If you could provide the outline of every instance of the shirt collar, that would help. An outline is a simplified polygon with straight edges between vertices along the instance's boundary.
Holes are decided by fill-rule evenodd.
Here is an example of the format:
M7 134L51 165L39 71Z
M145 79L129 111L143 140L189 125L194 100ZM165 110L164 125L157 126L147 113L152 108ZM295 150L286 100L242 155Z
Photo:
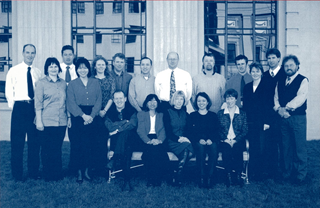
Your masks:
M290 79L289 83L293 83L291 82L296 78L299 73L298 70L295 74L290 77ZM288 75L286 80L288 80L289 76L288 78Z
M274 70L269 69L270 76L272 71L274 74L274 76L276 76L280 69L281 68L279 64Z
M113 69L112 72L115 76L122 76L124 72L123 71L119 74L121 75L117 74Z
M240 111L238 106L236 104L236 107L235 105L236 109L234 113L236 114L240 114ZM227 106L224 110L224 114L229 114L229 111Z
M47 74L46 78L49 82L53 82L53 81ZM61 77L60 79L58 75L57 80L56 82L61 81Z
M74 68L76 66L74 64L68 65L64 63L63 61L61 64L60 64L62 68L66 68L68 66L71 68Z
M27 67L31 67L32 69L32 65L28 66L30 65L27 65L23 60L22 64L26 67L27 70Z

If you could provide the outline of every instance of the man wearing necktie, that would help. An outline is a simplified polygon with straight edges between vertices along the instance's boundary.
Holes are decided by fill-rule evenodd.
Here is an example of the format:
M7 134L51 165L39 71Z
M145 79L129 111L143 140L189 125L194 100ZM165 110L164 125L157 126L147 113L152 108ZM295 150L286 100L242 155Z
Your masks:
M289 55L283 59L283 65L287 78L278 82L275 93L274 100L274 109L281 117L281 128L283 148L284 158L284 162L283 179L298 184L302 184L305 180L307 173L307 156L306 133L306 118L307 100L308 86L309 82L307 78L298 72L300 63L297 57L293 55Z
M59 73L59 77L67 82L67 85L73 80L77 78L78 77L76 73L74 62L74 48L70 45L66 45L62 47L61 53L63 61L60 65L62 72ZM68 136L70 144L70 152L69 169L69 173L73 173L75 171L73 167L74 162L73 143L73 138L72 140L74 133L72 127L70 114L68 112Z
M35 117L34 98L34 84L40 79L42 75L40 70L32 66L32 64L36 54L36 49L34 45L30 44L26 44L23 48L23 53L22 53L24 60L23 62L11 68L8 72L6 80L6 92L5 92L9 108L13 109L11 119L11 131L10 135L11 145L11 165L12 175L15 180L19 181L23 181L23 153L26 135L27 135L28 153L28 158L27 162L28 170L28 177L36 180L39 176L39 168L40 160L39 156L40 148L40 142L37 136L37 131L34 122Z

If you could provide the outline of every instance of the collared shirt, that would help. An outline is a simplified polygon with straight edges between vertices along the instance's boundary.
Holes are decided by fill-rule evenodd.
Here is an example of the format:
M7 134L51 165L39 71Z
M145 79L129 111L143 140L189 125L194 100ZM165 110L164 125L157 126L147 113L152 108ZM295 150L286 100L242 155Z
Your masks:
M269 70L270 75L272 76L272 71L273 73L273 77L276 76L279 71L281 67L279 64L274 70L270 69Z
M246 73L242 76L238 73L234 75L228 80L227 79L226 85L226 89L231 89L229 88L235 89L238 93L238 98L236 103L240 108L242 107L241 86L241 80L243 76L244 80L245 84L247 84L252 81L252 76L250 74Z
M224 99L223 100L223 96L225 91L226 82L225 78L221 75L217 73L211 76L208 76L201 72L201 73L193 77L193 90L192 94L193 102L194 102L196 95L200 92L206 92L210 98L212 102L212 105L209 110L214 112L216 113L219 111Z
M132 74L131 76L129 73L121 71L120 75L114 72L116 71L112 70L111 73L111 74L114 78L115 79L116 91L120 90L124 92L125 96L127 96L128 95L129 85L132 78Z
M297 96L291 100L291 101L286 104L286 108L291 110L293 111L299 107L303 105L307 98L308 91L308 87L309 83L307 78L305 78L301 83L300 87L297 93ZM278 83L275 90L274 101L274 110L276 111L281 107L279 102L278 91ZM290 77L290 79L289 83L290 85L295 78L296 78L299 73L300 72L295 72L297 73ZM288 79L287 77L286 82Z
M78 77L76 73L75 66L74 64L68 65L67 65L64 63L60 63L60 65L62 72L59 73L59 77L64 80L65 80L66 76L66 71L67 71L66 67L68 66L70 67L69 70L71 78L71 80L73 80L77 78Z
M67 88L66 82L59 77L55 83L48 75L38 81L35 85L35 111L41 111L42 118L42 122L44 126L67 126L66 100L66 86Z
M155 81L155 77L151 75L150 74L148 79L146 79L142 74L138 74L133 78L132 78L130 82L129 89L128 98L130 103L137 111L141 111L141 108L146 97L150 94L155 94L154 85Z
M172 71L173 70L169 69L166 69L166 70L159 72L156 77L155 82L155 92L159 99L163 101L170 101L170 79ZM187 71L177 68L176 67L173 71L174 71L175 83L176 91L180 90L184 92L186 96L186 104L188 103L192 95L192 79L190 75Z
M240 114L240 111L238 106L235 106L236 108L234 113L233 115L232 113L231 115L227 106L224 110L224 114L229 114L231 122L230 121L230 125L228 133L227 138L231 140L235 138L236 136L234 131L232 122L234 117L234 114L236 114Z
M13 67L8 71L6 79L6 84L5 93L9 108L11 108L12 110L15 101L26 100L30 100L30 98L28 95L28 91L27 76L28 68L29 66L25 63L23 62ZM33 87L35 84L42 76L42 74L40 70L30 65L31 69L31 74L33 83Z

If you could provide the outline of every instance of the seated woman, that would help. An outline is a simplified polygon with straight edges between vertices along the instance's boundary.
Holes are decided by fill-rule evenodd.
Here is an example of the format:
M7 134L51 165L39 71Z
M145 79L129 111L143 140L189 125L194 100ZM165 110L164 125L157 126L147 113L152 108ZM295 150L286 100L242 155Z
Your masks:
M186 104L185 95L183 91L176 91L170 100L171 107L165 112L164 117L164 122L167 139L169 150L175 154L179 158L179 162L177 174L173 182L180 184L180 176L183 168L193 154L193 148L190 141L187 137L187 132L186 127L187 119L189 115L186 111L186 107L182 107Z
M190 137L190 139L194 146L196 151L197 163L199 168L200 174L200 187L206 186L211 187L215 184L216 180L215 176L216 168L217 157L218 153L217 150L217 146L220 140L219 137L219 122L217 116L214 112L208 111L210 108L212 103L208 95L204 92L201 92L196 95L194 106L196 111L191 113L188 119L187 123L187 127ZM207 173L205 173L205 165L206 155L208 155L208 166ZM209 180L205 181L205 176L206 174Z
M229 187L231 183L231 179L236 184L243 185L243 181L241 175L243 164L243 151L245 148L245 137L248 131L247 119L245 111L240 110L236 103L238 96L237 91L233 89L229 89L225 92L224 96L227 106L225 109L220 110L217 114L219 120L220 126L220 140L221 138L220 148L226 173L226 185ZM231 176L232 169L236 173Z
M158 98L155 94L149 94L146 98L143 104L143 111L138 112L137 116L138 122L137 132L139 136L144 143L143 148L142 146L143 152L142 159L145 165L147 172L147 177L148 179L147 186L160 186L164 173L164 167L166 167L169 160L166 149L164 147L163 143L166 138L166 136L163 121L163 114L158 112L158 107L160 102Z
M61 70L59 62L55 57L51 57L46 60L44 68L45 77L35 83L35 99L36 121L36 128L40 131L39 135L41 142L41 156L43 167L43 176L46 181L57 180L62 179L62 152L61 150L65 134L67 123L66 98L66 89L67 85L65 81L59 78L58 74Z

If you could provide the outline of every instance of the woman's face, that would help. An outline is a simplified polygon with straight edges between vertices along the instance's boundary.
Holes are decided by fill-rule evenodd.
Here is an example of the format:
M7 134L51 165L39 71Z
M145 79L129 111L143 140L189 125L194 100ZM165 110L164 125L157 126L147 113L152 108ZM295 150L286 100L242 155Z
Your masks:
M257 69L258 68L253 67L251 71L251 75L253 79L253 80L257 80L261 79L262 75L262 74L261 70Z
M179 109L181 109L182 105L183 107L184 101L184 97L182 96L176 96L174 100L174 108Z
M52 63L48 68L48 75L51 76L57 76L59 72L59 67L54 63Z
M148 102L147 101L147 106L149 110L155 110L157 108L158 104L155 98L153 98L153 99Z
M237 99L234 97L231 96L226 98L227 107L229 108L233 108L236 104Z
M201 110L206 110L208 105L208 103L207 99L201 96L200 95L197 99L197 105L200 111Z
M86 78L88 74L89 70L86 66L85 64L80 64L79 68L77 70L78 73L81 78Z
M106 67L106 62L105 64L104 60L101 60L101 59L97 61L95 67L98 75L98 72L100 74L104 74Z

